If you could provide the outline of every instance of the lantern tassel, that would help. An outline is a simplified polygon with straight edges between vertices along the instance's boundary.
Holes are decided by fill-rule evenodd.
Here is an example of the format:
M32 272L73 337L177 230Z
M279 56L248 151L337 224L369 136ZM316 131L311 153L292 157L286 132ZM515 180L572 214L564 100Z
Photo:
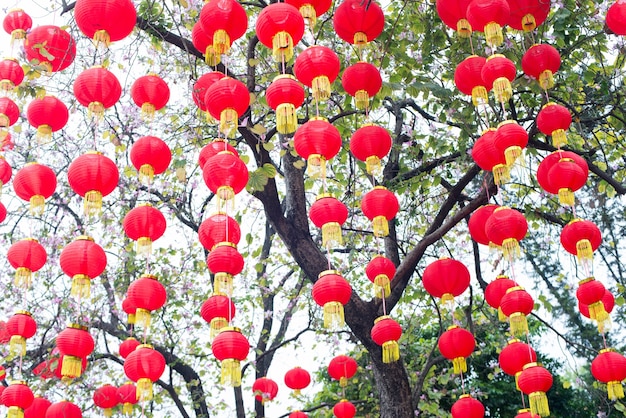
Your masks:
M547 398L545 392L533 392L529 394L529 402L532 415L533 414L537 414L542 417L545 417L550 415L549 407Z
M309 3L306 3L299 8L299 10L304 19L308 22L310 28L313 28L315 26L317 19L317 14L313 5Z
M220 114L220 122L219 127L221 132L228 137L234 138L237 130L238 124L238 115L235 109L231 108L227 108L222 110Z
M52 129L50 125L44 124L45 125L40 125L37 129L37 139L39 144L45 144L49 143L52 137Z
M355 104L357 109L364 110L368 109L369 105L369 97L370 99L368 92L365 90L358 90L355 94Z
M339 245L343 244L342 235L341 225L337 222L329 222L322 225L322 244L325 248L328 243L334 242Z
M580 261L585 260L593 260L593 249L591 243L588 239L582 239L576 243L577 256Z
M92 117L96 122L100 122L103 118L105 109L102 103L98 102L91 102L88 106L88 115L91 119Z
M384 237L389 235L389 223L386 217L382 215L373 217L373 232L375 237Z
M522 153L522 148L519 146L509 146L505 151L505 155L506 165L509 167L513 166L519 157L521 157Z
M84 214L88 216L95 216L100 214L102 210L102 193L96 190L92 190L85 193L84 201L83 202Z
M508 167L504 164L496 164L492 169L492 171L494 179L494 183L497 185L501 185L505 183L510 177L510 171Z
M531 14L529 13L522 17L522 25L524 32L530 32L534 30L537 26L535 17Z
M467 365L466 358L464 357L457 357L452 360L453 362L453 366L454 372L455 374L459 374L467 372Z
M308 164L307 165L307 173L310 177L315 179L322 178L326 178L326 158L319 154L311 154L307 159Z
M127 402L123 404L122 409L122 413L125 415L131 415L133 410L133 404L128 402Z
M501 308L502 307L498 307L498 317L499 321L504 322L506 322L507 318L507 317L503 312Z
M502 44L504 40L501 26L495 22L491 22L484 26L484 32L486 41L489 46L492 47L498 46Z
M31 214L36 216L38 215L42 215L44 211L45 205L45 197L41 195L35 195L30 198L30 207L29 209Z
M103 411L104 416L107 417L112 417L113 413L113 409L111 408L105 408Z
M14 280L14 284L18 287L26 288L27 289L31 287L32 281L32 271L25 267L18 267L16 270Z
M78 299L85 298L90 298L90 293L91 281L89 276L82 274L78 274L73 276L72 280L71 295L72 296Z
M348 379L344 376L342 376L339 381L340 387L344 388L347 387L348 383Z
M526 315L519 312L515 312L509 316L510 330L512 336L522 336L528 333L528 325Z
M565 130L561 129L557 129L551 133L553 147L559 148L562 146L567 144L568 142Z
M293 40L291 36L287 31L281 31L276 33L272 39L273 53L273 57L274 61L279 63L284 62L290 61L293 57L294 53L294 49Z
M521 254L519 243L516 238L508 238L503 241L502 246L502 250L504 257L508 259L512 259L519 258Z
M475 86L472 90L472 103L475 105L473 106L477 106L488 103L488 93L485 87L483 86Z
M226 327L230 324L229 323L227 319L223 317L216 317L210 320L210 338L211 340L217 336L222 328Z
M291 103L282 103L277 106L275 113L276 113L276 127L278 132L282 134L289 134L295 132L298 124L296 110L295 106Z
M353 37L354 44L358 46L362 46L368 43L368 38L366 33L362 32L356 32Z
M23 336L17 335L12 335L10 339L9 348L10 357L11 356L18 354L22 357L26 355L26 340Z
M138 173L139 179L139 180L142 184L149 185L151 184L154 178L154 169L152 165L148 164L143 164L140 168Z
M624 398L624 390L621 381L608 381L607 386L608 398L613 401L615 400Z
M493 84L493 88L494 96L497 101L501 103L507 102L512 96L512 88L510 80L505 77L500 77L495 80Z
M148 123L153 121L156 110L154 105L150 103L147 102L142 104L141 109L141 116L143 121Z
M368 156L366 159L366 169L368 174L373 175L377 175L381 173L382 167L380 158L378 156L372 155L373 156Z
M552 71L545 69L539 76L539 77L538 81L541 87L545 90L547 90L553 87L554 87L554 79Z
M235 193L232 187L227 185L218 187L216 195L218 199L218 210L220 210L224 207L230 202L233 209L234 209Z
M468 20L463 18L464 19L459 19L457 22L457 33L460 38L468 38L470 37L472 33L472 29L471 25Z
M136 316L133 312L133 314L128 314L128 316L127 321L129 325L134 325L136 321Z
M375 277L374 281L375 289L375 296L379 298L383 297L385 298L390 295L390 278L385 274L380 274Z
M152 250L152 240L148 237L140 237L137 241L137 250L136 248L137 253L145 256L149 256L151 254Z
M213 45L208 45L205 50L204 56L206 64L213 67L217 66L220 62L221 60L221 56L215 52Z
M227 54L230 49L231 43L229 34L223 29L219 29L214 32L213 39L213 47L217 55Z
M104 44L106 48L109 48L110 44L110 36L106 30L98 30L94 33L93 40L96 46L97 49L100 44L100 43Z
M386 364L398 361L400 357L399 352L399 345L397 341L393 340L389 341L383 343L382 348L382 361Z
M598 322L605 321L609 318L609 314L606 311L604 305L602 301L599 301L588 305L590 319L598 321Z
M321 75L316 77L312 81L312 95L316 101L322 101L330 99L331 89L331 85L329 80L326 75Z
M82 373L82 359L79 357L68 355L64 355L62 359L62 364L61 375L64 377L73 378L80 377Z
M221 363L221 384L228 385L233 387L237 387L241 386L241 373L240 364L239 360L235 359L224 359Z
M343 305L337 301L327 302L329 303L324 304L323 311L324 327L331 330L335 330L339 329L344 326L345 322Z
M140 378L137 382L136 397L141 401L149 401L153 399L153 383L150 379L146 378Z
M24 418L24 410L16 406L10 406L8 410L7 418Z
M558 190L559 203L566 206L574 206L575 202L575 197L573 192L568 188L562 188Z
M232 295L233 289L233 275L223 272L217 272L214 277L214 292L217 293L224 294L229 296Z
M151 311L141 308L137 308L136 310L135 319L135 323L141 325L144 330L148 328L150 328L149 327L151 323Z

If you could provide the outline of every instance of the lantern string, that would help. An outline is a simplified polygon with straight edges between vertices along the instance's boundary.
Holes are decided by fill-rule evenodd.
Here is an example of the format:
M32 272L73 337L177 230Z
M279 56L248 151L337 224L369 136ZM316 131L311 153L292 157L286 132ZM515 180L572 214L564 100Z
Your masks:
M385 290L384 286L381 286L381 296L383 312L383 315L387 315L386 304Z
M471 55L475 55L475 53L472 39L471 34L468 39L469 39L471 54Z
M464 376L462 371L461 369L460 374L461 386L463 394L466 394L465 383Z
M525 410L526 406L526 402L524 394L521 390L519 392L521 396L522 404L522 406Z
M606 337L604 330L604 327L601 333L602 338L604 347L606 350L607 346Z

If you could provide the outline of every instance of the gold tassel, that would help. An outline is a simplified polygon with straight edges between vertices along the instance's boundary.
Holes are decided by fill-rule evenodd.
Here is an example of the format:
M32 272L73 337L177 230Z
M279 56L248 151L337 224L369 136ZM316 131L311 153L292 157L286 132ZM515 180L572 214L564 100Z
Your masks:
M326 223L322 226L322 244L325 248L328 243L333 242L337 243L339 245L343 245L341 225L337 222L330 222Z
M25 267L19 267L16 269L14 281L15 286L24 288L29 289L32 283L32 271Z
M528 333L528 325L526 315L519 312L515 312L509 316L510 330L512 336L522 336Z
M223 29L219 29L214 32L213 39L213 47L217 55L227 54L230 49L231 43L229 34Z
M111 408L105 408L103 412L105 417L112 417L113 413L113 409Z
M208 45L205 50L204 56L205 58L205 63L210 66L214 67L218 65L221 61L221 56L215 52L213 45Z
M499 306L498 308L498 317L499 321L504 322L506 322L507 318L507 316L503 313L501 308Z
M508 238L503 241L502 246L502 250L504 257L508 259L512 259L519 258L521 254L519 243L516 238Z
M276 127L278 132L282 134L289 134L295 132L298 126L297 115L295 106L291 103L282 103L277 106L275 113L276 113Z
M333 330L338 329L344 326L345 322L343 305L338 302L335 301L324 304L323 313L324 327L328 329Z
M88 216L95 216L101 214L102 210L102 195L100 191L92 190L85 193L83 204L84 210L84 214Z
M136 248L137 253L146 256L150 255L152 251L152 240L148 237L140 237L137 241L137 250Z
M82 358L69 355L63 355L62 359L62 363L61 376L66 377L73 378L80 377L82 373Z
M483 86L475 86L472 90L472 103L476 106L477 106L488 103L488 93L485 87Z
M136 309L135 318L135 323L141 325L144 330L148 328L150 328L149 327L151 323L151 311L142 308L138 308Z
M505 156L506 164L509 168L510 167L515 164L516 160L522 155L522 149L521 147L516 145L517 146L512 146L508 147L505 151Z
M370 99L368 92L365 90L358 90L355 94L355 104L357 109L364 110L368 109L369 101L369 97Z
M389 235L389 222L385 216L380 215L374 217L373 222L373 232L375 237L384 237Z
M293 40L291 36L287 31L281 31L276 33L272 39L273 53L273 57L274 61L279 63L284 62L289 62L293 57L294 53L294 49Z
M582 239L576 243L577 254L578 260L593 260L593 249L591 243L588 239Z
M551 133L553 147L559 148L564 145L568 143L566 134L565 130L561 129L557 129Z
M507 102L512 96L512 88L510 80L505 77L500 77L495 80L493 84L493 88L494 96L497 101L501 103Z
M97 49L99 45L98 44L103 43L107 49L110 45L110 36L106 30L99 30L94 33L93 40L95 43Z
M354 35L353 40L355 45L360 46L364 45L368 43L368 39L366 33L362 32L356 32Z
M471 25L467 19L460 19L457 23L457 33L460 38L468 38L470 37L472 33L472 29Z
M233 387L237 387L241 386L241 373L240 364L239 360L235 359L224 359L221 363L221 385L228 385Z
M105 109L102 103L98 102L91 102L88 106L88 114L91 119L92 117L98 122L102 120L105 110Z
M233 188L230 186L226 185L219 187L216 194L217 198L218 211L222 211L223 207L224 209L229 202L231 207L233 210L235 207L235 194Z
M537 27L535 17L531 14L529 13L522 17L522 25L524 32L530 32L532 31Z
M317 19L317 15L315 9L313 5L309 3L307 3L303 5L298 9L303 17L308 23L311 28L315 26Z
M71 295L72 296L78 299L85 298L90 298L90 287L91 281L89 276L82 274L78 274L73 276L72 280Z
M45 207L45 197L41 195L35 195L30 198L30 211L31 215L42 215L44 211Z
M214 277L214 292L230 296L233 291L233 275L223 272L217 272Z
M52 137L52 129L50 125L44 124L45 125L40 125L37 129L37 139L39 144L45 144L49 143Z
M315 179L322 178L326 178L326 158L319 154L310 154L307 160L308 164L307 165L307 173L310 177Z
M552 71L548 70L544 70L539 76L538 80L541 87L545 90L547 90L553 87L554 87L554 79Z
M22 40L26 38L26 31L23 29L16 29L11 32L11 45L13 45L13 42L17 40Z
M238 115L235 109L231 108L227 108L222 110L220 114L220 123L219 127L221 132L228 137L234 138L237 130L238 122Z
M455 374L459 374L467 372L467 363L465 357L457 357L453 359L453 366L454 372Z
M8 410L7 418L24 418L24 410L16 406L10 406Z
M141 165L138 173L139 179L140 182L144 184L149 185L152 183L154 176L154 167L149 164L144 164L142 165Z
M607 386L608 398L611 400L615 400L624 398L624 392L623 387L620 381L608 381Z
M136 316L133 312L133 314L128 314L128 318L127 320L128 324L133 325L135 324L136 320Z
M210 338L211 340L217 336L221 330L222 328L226 327L230 324L229 323L226 318L222 317L214 317L210 322Z
M10 339L9 348L9 352L12 357L17 354L23 357L26 355L26 339L19 335L12 335Z
M399 345L397 341L393 340L382 343L382 352L383 356L382 361L386 364L391 363L396 361L400 359L399 350Z
M380 158L378 156L372 155L373 156L368 156L366 159L366 169L368 174L373 175L377 175L381 173L382 167Z
M331 92L331 87L329 79L326 75L321 75L316 77L312 81L312 94L315 100L318 101L329 100Z
M348 383L348 379L345 377L341 377L339 381L340 387L347 387Z
M510 179L510 171L508 167L504 164L496 164L492 169L492 171L494 179L494 183L497 185L501 185L505 183L506 181Z
M595 320L599 322L604 321L610 316L606 311L604 305L602 301L599 301L588 305L590 319Z
M122 411L124 415L131 415L133 410L133 404L128 402L123 404Z
M574 206L575 202L575 200L574 193L568 188L561 188L558 192L559 202L561 205L570 206Z
M150 103L143 103L141 109L141 116L143 121L148 123L154 120L154 117L156 110L154 105Z
M502 44L504 40L501 26L495 22L491 22L484 26L484 31L486 42L490 47L498 46Z
M545 392L534 392L529 395L529 402L532 415L533 414L537 414L542 417L545 417L550 415L549 407L547 398Z
M390 295L390 278L385 274L380 274L375 277L374 282L375 287L376 297L381 298L381 296L385 298Z
M137 383L136 390L136 397L141 401L149 401L153 399L153 383L150 379L146 378L140 378Z

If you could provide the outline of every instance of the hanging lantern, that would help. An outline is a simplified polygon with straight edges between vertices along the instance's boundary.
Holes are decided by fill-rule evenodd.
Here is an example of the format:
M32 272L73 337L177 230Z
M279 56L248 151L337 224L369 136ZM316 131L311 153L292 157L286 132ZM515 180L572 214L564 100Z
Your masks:
M80 73L76 78L73 85L73 92L80 104L88 109L90 113L99 118L103 116L105 110L115 105L121 96L122 90L121 86L117 78L112 72L101 66L94 66Z
M146 120L152 120L155 112L165 107L170 97L170 90L168 84L156 74L150 73L150 74L140 77L132 84L130 94L135 104L141 108L142 114Z
M4 58L0 63L0 90L7 92L9 92L19 85L20 85L24 78L24 71L18 61L14 58Z
M472 354L475 348L476 344L475 338L471 332L456 325L448 327L448 328L439 338L438 343L438 347L442 355L447 359L452 361L454 373L459 374L467 372L467 365L466 358Z
M291 75L287 74L283 74L274 78L272 82L266 90L266 98L268 105L276 112L276 125L277 131L281 134L290 134L296 131L298 123L296 109L303 104L305 96L304 89L300 83Z
M140 278L132 282L128 288L127 292L127 296L130 301L136 308L136 323L141 324L144 329L149 328L151 321L151 313L161 308L167 300L167 293L165 287L158 280L156 276L148 274L143 274Z
M16 269L15 278L15 285L28 288L31 284L32 278L32 273L36 272L44 266L47 260L47 253L44 247L35 238L27 238L16 242L9 248L6 255L8 260L12 267Z
M471 55L458 64L455 70L454 77L454 81L457 88L464 94L472 97L472 101L475 106L488 103L488 93L492 88L492 84L486 84L482 77L482 70L486 62L486 58L476 55Z
M399 208L399 203L397 198L394 193L390 191L383 186L375 186L372 190L368 192L362 197L361 204L361 208L364 215L372 222L373 228L373 233L375 237L384 237L389 235L389 223L397 215Z
M528 132L514 120L506 120L499 124L493 138L493 142L496 149L500 153L504 155L507 166L511 167L521 155L523 149L528 145Z
M241 386L241 375L240 362L246 359L249 352L250 346L246 337L242 335L240 329L232 327L225 327L214 339L211 347L214 355L221 363L221 384L226 384L235 387Z
M2 392L1 399L2 404L8 408L7 418L24 418L24 411L31 406L34 400L34 394L25 381L15 380Z
M286 0L285 2L299 9L299 11L305 20L311 28L315 26L318 17L323 14L327 12L330 8L332 4L332 0Z
M15 124L19 118L20 112L19 108L12 99L5 96L0 98L0 127L6 128L11 126Z
M510 7L510 17L507 24L513 29L525 32L531 32L545 21L550 11L550 3L539 0L507 0Z
M565 159L572 160L578 164L583 170L588 172L588 166L585 160L574 152L557 150L544 158L538 166L536 175L539 186L547 192L553 194L559 194L559 189L556 184L553 184L549 174L551 170L560 160Z
M331 92L331 85L339 74L340 68L340 62L336 53L331 49L327 47L319 45L315 45L307 48L298 55L295 61L293 70L296 77L299 81L311 89L313 97L316 101L323 101L329 99Z
M213 45L213 38L208 36L205 32L200 22L199 21L194 24L192 28L191 39L193 44L195 48L199 50L203 55L207 64L214 67L218 65L221 61L221 56L215 52Z
M84 359L92 353L95 347L94 339L88 331L88 328L77 324L71 324L57 335L56 342L62 357L63 363L61 369L61 375L64 377L75 378L81 376L83 369L82 364Z
M540 416L532 413L530 408L526 408L518 410L517 415L514 417L517 418L540 418Z
M333 27L337 35L344 41L358 46L362 46L376 39L382 32L384 28L384 14L379 4L375 1L364 2L360 0L344 0L335 10L333 17Z
M353 418L356 414L356 407L349 401L345 399L341 399L333 408L333 415L338 418Z
M7 184L10 180L12 176L12 168L11 166L1 154L0 157L0 192L1 194L1 189L3 185Z
M208 160L222 151L227 151L235 155L235 156L239 156L237 150L224 139L214 139L201 149L198 158L198 165L202 170Z
M605 18L605 22L607 26L614 34L619 35L626 35L626 27L623 22L626 22L626 7L623 2L617 0L612 3L609 7L606 13Z
M468 5L466 10L467 18L471 26L474 31L484 32L486 42L489 47L494 48L502 44L503 40L502 27L506 25L510 18L510 7L507 0L472 0Z
M561 59L558 50L549 44L535 44L528 49L524 54L521 61L523 73L537 80L542 89L547 90L554 87L554 79L553 75L557 72L561 64Z
M136 314L136 308L128 297L125 297L122 302L122 309L127 315L127 321L129 325L133 325L135 324Z
M24 418L38 418L45 417L46 412L52 404L49 400L38 396L35 396L31 405L31 406L24 410Z
M206 92L210 86L214 83L220 80L226 76L223 73L218 71L213 71L202 75L194 84L192 90L192 98L194 102L198 107L202 111L206 113L207 122L214 123L215 121L210 114L207 109L205 101Z
M586 183L589 169L586 161L574 152L557 150L544 158L538 166L536 175L538 183L546 192L559 195L559 200L561 204L573 206L574 202L573 191L580 189Z
M552 385L553 381L552 374L538 363L530 363L524 366L523 370L518 379L519 389L525 394L529 396L529 401L531 412L540 416L545 417L550 415L549 407L546 393Z
M611 325L611 320L609 315L612 311L614 307L615 303L615 298L611 292L606 288L603 296L600 301L602 305L604 310L607 314L605 319L602 321L595 320L597 324L598 330L601 334L610 329ZM587 318L591 319L593 309L597 311L600 307L591 307L588 305L584 304L579 301L578 304L578 308L582 315ZM597 316L597 312L593 314Z
M22 9L17 8L9 11L5 16L3 20L3 28L7 34L11 35L11 41L25 39L27 32L32 28L32 18Z
M305 413L301 411L294 411L289 414L288 418L308 418L308 415Z
M237 249L236 245L229 242L221 242L216 244L207 257L206 261L210 272L214 275L213 279L214 293L222 293L228 295L232 295L233 287L233 277L242 272L244 265L244 259Z
M274 399L277 394L278 390L278 386L274 380L264 377L256 379L252 386L252 390L255 396L255 399L263 404Z
M374 97L380 90L382 86L382 79L379 70L373 65L369 63L360 61L347 67L344 71L341 80L344 90L351 96L355 98L356 109L365 110L369 110L369 99Z
M132 382L128 382L118 387L117 392L117 397L118 401L122 406L122 411L124 415L131 415L132 413L133 405L137 404L139 400L137 396L137 388Z
M143 136L136 141L131 147L129 156L133 165L138 171L140 181L150 185L155 175L162 174L168 168L171 161L172 154L168 145L161 139L155 136Z
M221 151L216 155L208 159L203 168L203 178L207 186L218 198L218 208L222 207L222 202L234 201L235 195L239 194L244 189L247 184L249 176L248 170L246 165L239 157L228 151Z
M469 269L460 261L449 258L441 258L429 264L424 270L422 274L422 282L425 289L431 296L441 299L442 304L452 304L455 297L459 296L469 287L470 281Z
M483 418L485 413L485 409L482 403L476 399L472 398L470 394L462 394L459 398L453 405L451 409L452 418Z
M120 344L119 351L120 356L125 359L127 358L129 354L133 352L140 344L140 342L133 337L128 337Z
M204 99L208 111L212 117L220 121L219 130L228 137L235 137L238 125L238 120L248 109L250 102L250 95L245 84L235 79L226 76L219 80L214 82L207 90Z
M382 347L382 359L383 363L391 363L399 360L400 357L398 341L401 337L402 333L402 329L398 322L391 318L390 316L385 315L379 317L374 321L374 325L371 330L371 337L374 342Z
M344 326L345 322L344 313L344 305L348 303L352 293L352 289L348 281L340 275L339 271L331 270L325 270L319 274L318 279L313 286L312 291L312 296L316 303L323 308L323 313L324 327L328 329L337 330Z
M341 136L337 128L322 117L313 117L297 129L294 136L294 147L296 152L303 158L307 159L308 164L307 169L307 173L314 178L326 178L326 162L334 157L338 153L341 148L342 143Z
M553 146L559 148L563 145L567 144L566 132L571 124L572 120L571 112L564 106L552 102L548 102L541 109L537 116L536 121L538 129L546 136L551 136Z
M69 118L69 112L67 106L60 100L54 96L48 95L41 98L35 98L29 105L27 111L27 118L30 124L37 129L38 136L45 141L49 140L53 132L56 132L65 127Z
M472 158L477 165L483 170L492 172L495 185L501 185L510 178L510 170L506 163L506 158L503 152L500 152L495 145L495 139L496 129L490 128L482 132L484 133L476 140L472 148L471 153Z
M526 236L528 229L528 224L523 214L517 210L502 206L496 209L488 219L485 227L485 231L490 241L502 248L503 255L507 258L512 259L520 256L520 251L519 242Z
M131 0L77 0L74 9L74 16L78 27L84 35L93 40L97 44L104 43L107 48L111 42L115 42L123 39L129 35L133 30L137 20L137 13Z
M471 0L436 0L436 7L437 13L445 25L456 31L457 35L462 38L469 38L472 32L472 28L466 17L467 6L468 6Z
M218 243L227 242L236 246L239 242L241 237L241 231L238 222L233 218L223 212L217 212L209 217L201 223L198 229L198 236L200 242L206 250L211 251Z
M382 168L381 163L381 159L385 157L390 151L392 144L392 140L390 134L384 127L368 123L363 125L354 132L350 140L350 150L355 158L366 163L366 170L368 174L373 175L380 174Z
M272 49L274 62L285 63L291 60L294 54L293 50L294 46L300 41L304 33L304 19L297 8L287 3L272 3L263 8L257 17L256 26L256 34L260 42L267 47Z
M514 62L507 58L501 54L493 54L487 58L484 66L481 71L481 75L484 83L488 86L492 86L494 97L499 103L506 103L512 96L512 89L511 82L516 78L516 68ZM484 1L482 0L472 0L475 1ZM487 0L491 1L495 0Z
M237 0L221 0L205 3L201 11L199 20L206 35L213 39L213 46L215 54L219 55L228 53L233 42L241 37L246 33L248 26L246 11Z
M63 400L58 402L51 404L46 411L45 418L82 418L82 412L78 406L73 403L68 401Z
M608 399L612 401L624 398L624 392L622 383L626 378L626 357L611 348L605 348L600 351L591 364L591 372L594 378L607 385Z
M500 303L500 307L503 313L509 320L511 335L516 336L524 335L528 333L528 325L526 317L531 313L534 307L534 301L530 294L520 286L515 286L507 290Z
M332 359L329 363L327 370L330 377L335 380L339 381L341 387L346 387L348 383L348 380L352 378L355 374L357 370L358 366L357 362L353 358L346 355L338 355Z
M379 298L386 298L391 294L390 283L394 276L395 276L396 268L393 262L389 259L381 255L375 255L365 268L365 272L368 278L375 286L375 296Z
M515 376L516 388L519 388L518 383L518 379L525 365L536 362L537 358L535 350L529 345L517 339L510 339L505 347L501 351L498 359L499 365L503 372L511 376Z
M74 241L63 248L59 258L59 263L61 268L65 274L72 278L72 282L71 295L78 298L90 296L90 292L91 280L100 275L106 267L107 263L107 258L105 253L101 246L94 242L93 238L86 236L79 236Z
M119 179L119 172L115 163L109 158L99 152L91 151L78 157L69 165L67 174L68 178L68 182L73 191L84 198L83 203L84 213L89 216L99 215L102 210L102 198L110 194L117 186Z
M322 246L327 247L330 243L335 243L339 245L343 244L342 235L342 226L348 218L348 209L344 204L330 194L325 193L317 196L316 200L311 206L309 212L309 217L315 226L322 229Z
M163 235L166 229L166 221L164 216L158 209L153 207L149 204L141 204L130 210L125 216L123 222L123 228L127 236L131 239L137 242L137 253L147 255L151 254L152 248L152 243Z
M26 340L33 337L37 330L37 323L32 317L30 312L24 311L17 311L14 315L10 317L6 323L6 327L7 333L10 337L10 341L9 350L10 356L18 355L22 357L26 355Z
M157 351L150 345L146 344L142 344L136 348L133 352L129 354L124 363L124 371L126 376L131 380L137 383L136 392L137 398L141 401L149 401L153 399L153 382L157 381L162 375L165 369L166 364L165 359L161 353Z
M215 293L202 304L200 312L202 317L210 326L210 338L213 339L223 329L229 326L236 313L236 309L234 304L230 298L222 294Z
M485 289L485 300L492 308L497 309L500 322L501 321L505 321L506 317L500 307L502 298L510 288L517 286L517 283L504 275L498 275L495 280L490 282Z
M24 43L26 59L30 62L35 61L48 72L56 72L61 71L68 67L74 60L76 53L76 42L69 33L57 26L51 25L45 25L34 28L28 34Z
M602 241L601 231L593 222L577 218L569 222L561 231L560 240L562 245L566 251L573 255L577 256L578 260L592 260L594 251L599 247Z
M587 306L590 319L600 322L604 322L608 320L609 316L602 301L607 290L604 285L593 277L589 277L580 281L576 294L579 304Z
M485 231L485 225L487 220L499 205L493 204L486 204L475 210L469 218L468 225L469 232L473 240L482 245L490 245L491 243Z
M284 382L286 386L294 391L294 395L300 395L302 390L308 386L311 381L311 377L308 371L298 366L286 371L284 378Z

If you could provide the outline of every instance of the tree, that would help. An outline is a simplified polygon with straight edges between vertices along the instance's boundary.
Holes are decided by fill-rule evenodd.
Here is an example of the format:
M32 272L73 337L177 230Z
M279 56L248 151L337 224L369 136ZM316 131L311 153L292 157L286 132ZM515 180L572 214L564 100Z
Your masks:
M409 417L417 411L429 412L420 396L437 387L429 378L440 363L434 336L444 331L448 320L418 284L422 270L433 257L445 255L473 262L474 279L470 295L459 301L458 319L469 328L482 321L491 324L496 316L484 305L481 293L496 274L507 269L505 260L489 254L468 238L466 222L472 212L490 200L522 210L532 227L523 244L526 263L519 263L542 308L536 319L544 325L534 339L556 332L577 354L590 360L603 343L576 311L571 285L586 275L559 246L558 232L573 216L551 196L543 195L533 175L540 160L556 148L539 132L534 119L547 98L535 80L519 74L513 82L513 96L501 104L491 101L479 110L453 86L454 67L475 49L479 55L488 55L482 36L474 35L471 43L452 34L438 18L434 5L407 0L385 4L386 30L360 53L379 67L385 81L367 118L335 81L331 98L317 109L310 96L298 113L301 124L320 112L342 132L343 150L330 162L325 185L308 177L303 160L294 152L292 136L278 133L264 93L278 70L269 49L260 44L251 27L217 68L244 82L254 101L240 118L233 144L249 162L248 196L237 199L237 219L249 229L239 247L247 268L235 282L238 321L254 346L244 372L266 377L274 360L295 350L304 350L299 337L320 328L320 313L308 296L321 271L336 267L352 283L353 293L345 308L346 337L367 353L381 417ZM98 50L80 33L73 18L74 3L56 0L49 10L67 25L79 44L73 66L61 73L41 76L36 62L27 63L27 81L16 91L23 106L44 88L69 103L72 113L69 127L53 135L52 143L38 145L34 130L24 123L13 128L16 147L5 155L15 169L36 159L53 166L60 184L42 216L32 216L6 185L4 201L10 211L2 229L5 246L34 234L49 252L49 260L27 293L4 281L7 308L25 304L35 313L40 329L29 349L26 376L49 355L55 337L69 319L85 317L97 338L97 350L90 358L92 378L77 379L71 390L93 389L109 368L122 375L115 346L133 333L119 307L129 284L149 269L168 289L168 302L153 320L148 339L165 358L170 370L157 384L163 389L147 409L156 415L177 408L181 416L209 417L227 407L213 392L216 364L208 346L207 327L196 314L212 288L204 263L207 252L197 243L197 232L203 220L215 209L217 198L205 189L195 160L200 147L219 135L215 126L206 122L190 100L190 85L210 68L189 38L203 5L181 0L177 2L146 0L137 3L137 29L129 39ZM583 192L577 195L576 214L599 224L606 241L596 254L596 268L614 291L623 292L624 176L623 41L607 31L598 3L565 0L534 33L520 34L508 29L501 52L518 64L529 45L539 40L557 46L563 60L549 99L567 107L574 117L566 147L584 157L592 174ZM135 78L154 70L170 83L172 100L148 125L127 95L96 123L70 93L73 80L86 67L104 63L123 81L125 93ZM518 168L510 182L499 188L467 155L484 128L512 118L530 132L525 166ZM67 168L76 157L94 147L109 154L122 173L117 190L105 198L101 218L84 217L79 210L80 201L65 183ZM56 263L59 252L77 233L95 235L108 254L108 268L93 287L92 303L78 303L69 298L69 285ZM168 232L147 263L120 232L120 222L129 210L146 201L162 209L168 215ZM365 167L347 152L347 139L365 120L377 123L391 131L393 146L379 177L366 176ZM174 151L170 169L149 187L138 182L127 152L140 136L157 133ZM308 210L317 193L331 192L349 207L344 244L325 249L318 229L310 226ZM386 312L404 320L403 347L420 340L422 361L383 363L381 347L369 335L375 319ZM375 237L359 206L360 197L375 185L384 185L399 197L401 209L385 238ZM387 299L373 298L362 268L379 249L398 266ZM342 69L356 60L357 50L336 37L331 23L334 6L304 38L298 50L315 43L331 47L342 58ZM238 386L234 391L237 417L246 416L250 397ZM250 17L259 15L267 1L241 2ZM490 383L478 370L471 386L485 391ZM337 335L318 333L322 353ZM419 338L419 328L437 324L429 339ZM40 390L64 392L56 383L44 383ZM502 347L506 339L504 329L491 344ZM619 336L611 334L610 344L624 348ZM256 416L264 416L265 405L255 404ZM446 402L432 397L435 412ZM613 320L619 324L623 312L618 308ZM561 317L565 331L553 323Z

